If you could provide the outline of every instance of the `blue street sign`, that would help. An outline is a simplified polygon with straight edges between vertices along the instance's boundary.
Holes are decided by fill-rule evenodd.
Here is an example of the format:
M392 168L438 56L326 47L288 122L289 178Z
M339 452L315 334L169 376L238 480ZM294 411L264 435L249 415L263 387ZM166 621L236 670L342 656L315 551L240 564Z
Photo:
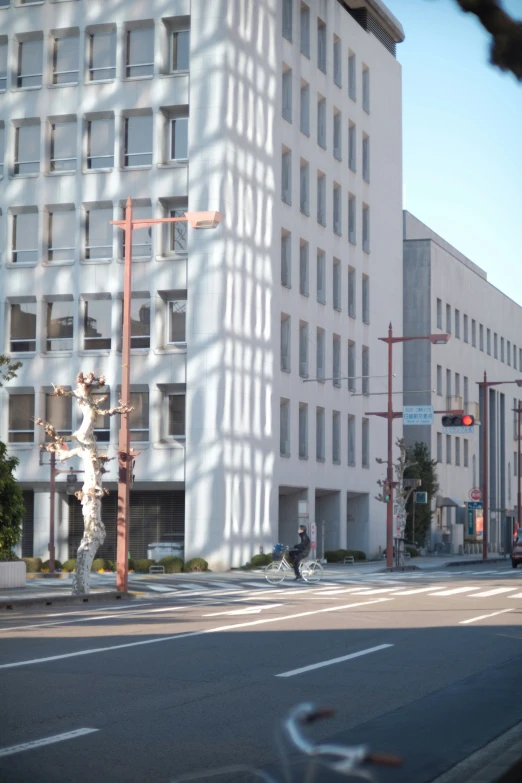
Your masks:
M468 505L468 510L479 510L483 508L483 504L482 501L470 501L466 504Z
M472 536L474 532L474 513L473 509L468 507L468 535Z
M415 503L420 504L426 504L427 502L427 492L420 491L416 491L418 492L415 492Z
M434 414L433 407L429 405L423 406L403 406L403 425L426 425L431 426L434 421Z
M446 434L454 435L465 434L463 435L470 434L474 434L474 426L470 426L468 427L464 426L456 427L442 427L442 432Z

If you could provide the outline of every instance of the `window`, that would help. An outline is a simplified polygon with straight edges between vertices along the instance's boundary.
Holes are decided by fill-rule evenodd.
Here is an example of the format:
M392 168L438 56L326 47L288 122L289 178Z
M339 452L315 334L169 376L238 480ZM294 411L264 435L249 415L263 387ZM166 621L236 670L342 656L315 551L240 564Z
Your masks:
M171 72L184 71L189 70L190 52L190 30L177 30L172 33L171 44Z
M5 91L7 87L7 44L8 40L6 36L2 36L0 39L0 92Z
M281 456L290 457L290 404L288 399L281 399L280 404L280 452Z
M464 467L469 467L469 443L467 439L463 439L464 453Z
M463 403L464 401L464 405L467 405L469 401L469 381L468 377L464 376L463 383L464 392L463 394L464 398Z
M451 435L446 435L446 462L447 464L451 464Z
M342 236L342 199L341 186L334 182L333 193L333 232L339 236Z
M354 172L356 171L356 125L350 121L348 131L348 164L350 169Z
M355 318L356 316L356 272L354 268L350 267L348 269L348 313L350 317Z
M334 156L338 161L342 160L342 134L341 130L342 126L342 116L340 112L336 111L335 110L333 118L333 152Z
M150 316L151 312L150 297L137 297L132 296L130 305L131 333L131 349L141 348L150 349ZM123 315L123 307L122 309L122 317Z
M84 343L84 350L111 350L111 345L112 324L111 321L111 310L112 300L109 298L95 298L85 297L83 301L83 321Z
M309 335L308 324L304 322L300 322L299 329L299 373L301 377L308 378L308 343Z
M86 213L86 225L85 258L88 260L112 259L113 255L113 229L109 222L113 219L113 212L112 207L90 208Z
M340 39L336 36L334 36L333 53L333 68L334 72L333 76L334 82L338 87L342 87L342 58L341 43Z
M513 348L513 365L514 369L517 369L517 347L514 343Z
M450 399L452 395L451 390L451 370L446 369L446 395L448 399L448 406L450 403Z
M350 340L348 343L348 390L352 392L356 392L356 347L355 342Z
M356 423L354 415L348 415L348 466L356 466Z
M451 326L452 322L451 313L451 307L448 303L446 306L446 332L451 333Z
M370 181L370 141L369 136L363 133L362 148L362 175L364 180L369 183Z
M310 55L310 8L304 4L301 4L300 19L300 52L308 58Z
M460 375L459 373L455 373L455 395L456 397L460 397Z
M332 349L332 366L333 386L339 388L341 387L341 347L340 336L334 334L333 338Z
M317 369L316 376L318 380L323 381L325 378L325 330L318 328L316 335L316 365Z
M36 328L37 306L36 302L16 303L10 304L10 351L14 353L23 352L34 352L36 349Z
M437 298L436 303L437 328L442 329L442 303L441 299Z
M9 394L9 406L8 439L9 443L30 443L34 442L34 406L35 398L34 393L25 393L21 394Z
M505 341L503 337L502 336L500 341L501 345L501 362L504 362L505 360L505 350L504 352Z
M79 36L76 34L68 36L55 38L53 42L52 69L52 83L56 85L78 83L79 79Z
M76 171L76 144L77 127L76 122L64 121L51 124L50 157L50 172Z
M456 308L454 312L455 335L456 338L460 339L460 311Z
M316 407L316 459L319 461L325 461L325 410L321 407Z
M110 442L110 416L106 414L97 416L94 431L97 442ZM97 394L93 394L93 400L104 410L109 407L110 393L108 389L105 392ZM102 398L106 396L108 397L104 400Z
M291 123L292 121L292 70L289 68L283 71L282 78L282 115L284 119Z
M348 225L349 241L352 245L356 243L356 197L352 194L348 194Z
M519 348L519 370L522 371L522 348Z
M187 301L185 297L184 299L169 300L167 304L167 343L170 345L186 345L186 321Z
M287 149L283 148L282 157L282 200L291 206L291 151Z
M442 367L438 365L437 366L436 374L437 388L437 394L441 396L442 396Z
M0 122L0 178L2 178L4 173L4 168L5 146L5 127L3 122Z
M131 442L147 442L149 439L149 392L143 391L131 391L129 396L132 409L129 415L130 438Z
M184 439L186 434L186 398L185 394L168 394L168 436L175 439Z
M300 293L305 296L309 296L309 243L304 240L301 240L300 245Z
M488 328L486 332L486 340L487 354L491 356L491 330Z
M126 33L126 78L134 78L152 76L154 71L154 27L145 27L147 28L129 29Z
M326 285L325 262L325 253L319 249L317 252L317 300L324 305L326 301Z
M326 66L327 56L326 51L327 47L326 34L326 24L320 19L318 19L317 38L317 42L318 48L317 53L318 59L317 64L319 69L325 73L326 73Z
M72 432L72 397L64 396L55 396L51 393L47 393L45 397L45 420L51 423L59 435L70 435ZM50 436L46 434L45 441L50 443L51 439Z
M309 163L301 158L300 167L300 211L309 217Z
M309 136L310 132L310 89L308 84L302 82L300 92L300 131Z
M299 459L308 459L308 405L304 403L299 403Z
M46 352L72 351L73 346L74 311L74 304L72 300L48 301L46 305Z
M356 99L356 55L353 53L349 53L348 62L348 93L350 98L355 101Z
M326 178L324 174L318 171L317 180L317 222L326 227Z
M124 166L129 168L143 166L150 166L152 163L152 130L153 126L152 115L135 115L125 118L124 159Z
M463 328L464 334L463 338L465 343L469 343L468 317L467 314L466 316L465 314L463 317Z
M484 352L484 328L482 324L480 324L479 327L479 347L480 351Z
M370 322L370 284L369 277L363 274L362 283L362 319L364 323L369 324Z
M511 345L510 341L507 341L506 351L507 363L509 365L511 365Z
M455 464L456 466L460 466L460 438L456 436L455 441Z
M290 329L291 323L290 316L282 313L281 318L281 344L280 348L281 354L281 370L285 372L290 372L291 368L291 333Z
M342 278L341 267L341 263L338 259L334 259L333 266L333 276L332 280L333 290L333 307L337 310L341 311Z
M362 103L364 111L369 113L370 109L370 72L368 67L363 66L362 77Z
M148 227L137 228L133 230L132 239L132 261L136 261L142 259L150 259L152 256L152 229L149 225ZM133 206L133 219L150 219L152 216L151 206ZM121 257L125 259L125 232L122 231L119 235L122 243L121 248ZM123 210L123 220L127 216L125 207ZM181 224L169 224L172 226Z
M14 174L22 176L30 174L38 174L40 170L40 123L31 123L15 127L15 153Z
M369 351L369 347L363 345L362 350L362 392L365 396L370 394L370 372Z
M187 253L188 244L187 229L187 222L184 221L170 223L169 236L169 251L175 253L180 254ZM182 209L173 209L169 210L169 217L185 217L185 208Z
M324 97L319 97L317 105L317 140L320 147L326 149L327 145L326 130L326 101Z
M362 242L363 246L363 251L369 254L370 250L370 209L368 205L363 204L362 213L362 230L363 238Z
M58 262L74 262L75 256L76 214L74 210L57 210L48 213L48 247L47 258L49 263Z
M113 168L114 164L114 122L113 117L90 120L87 125L88 137L87 168L92 170L97 169L106 169Z
M341 460L341 434L340 430L341 422L341 415L339 411L332 411L332 460L334 464L340 464Z
M43 40L40 38L28 40L19 41L18 48L17 79L16 83L18 88L22 89L42 86L43 52Z
M289 288L291 285L291 234L286 231L282 231L281 238L281 284Z
M497 333L494 333L494 358L497 359L498 359L498 337Z
M369 447L369 419L363 417L362 422L362 468L370 468Z
M170 135L170 160L175 161L184 161L188 159L188 117L178 117L180 118L171 119L170 124L171 128Z
M115 63L116 59L116 34L114 30L107 32L96 32L89 34L87 38L88 44L88 65L89 81L105 81L115 79L116 73Z
M472 346L476 348L476 321L472 318L471 326Z
M292 12L293 0L283 0L282 17L282 34L287 40L292 41Z
M13 215L12 230L12 263L36 263L40 255L38 227L38 214L35 210L30 212L18 213Z
M437 433L437 462L442 463L442 435L441 433Z

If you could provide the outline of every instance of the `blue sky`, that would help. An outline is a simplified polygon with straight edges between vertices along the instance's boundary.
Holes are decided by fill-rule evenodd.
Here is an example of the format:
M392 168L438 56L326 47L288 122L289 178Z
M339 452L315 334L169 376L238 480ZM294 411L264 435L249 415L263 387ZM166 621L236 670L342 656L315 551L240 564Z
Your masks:
M488 36L474 16L462 13L454 0L385 0L386 4L403 25L407 39L396 48L403 74L403 129L404 207L420 219L487 272L489 281L522 305L522 83L489 64ZM504 8L516 18L522 18L522 0L504 0Z

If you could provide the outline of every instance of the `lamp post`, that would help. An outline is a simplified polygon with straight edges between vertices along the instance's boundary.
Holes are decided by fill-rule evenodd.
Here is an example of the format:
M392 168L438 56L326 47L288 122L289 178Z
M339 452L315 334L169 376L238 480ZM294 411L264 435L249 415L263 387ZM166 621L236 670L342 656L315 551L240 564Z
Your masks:
M55 573L55 504L56 478L58 474L62 473L67 474L67 494L74 494L75 490L73 484L76 484L76 473L85 472L81 470L74 470L72 467L68 470L60 469L56 468L56 452L50 451L50 521L49 544L49 573ZM43 464L40 458L40 464Z
M110 223L124 230L124 242L125 248L124 267L123 314L121 400L124 405L130 406L130 370L131 330L130 307L131 303L132 237L133 230L166 223L188 222L190 226L197 229L208 228L215 228L222 219L222 214L214 211L186 212L183 217L178 217L149 219L143 218L133 219L132 199L129 195L126 204L124 220L110 221ZM129 411L122 413L120 420L118 455L119 472L118 477L117 561L117 591L126 592L128 588L129 511L130 489L134 458L137 454L130 448L130 430Z
M521 461L521 439L522 409L522 405L519 400L518 406L514 410L517 414L517 440L518 444L517 467L517 529L519 530L522 526L522 476L520 463Z

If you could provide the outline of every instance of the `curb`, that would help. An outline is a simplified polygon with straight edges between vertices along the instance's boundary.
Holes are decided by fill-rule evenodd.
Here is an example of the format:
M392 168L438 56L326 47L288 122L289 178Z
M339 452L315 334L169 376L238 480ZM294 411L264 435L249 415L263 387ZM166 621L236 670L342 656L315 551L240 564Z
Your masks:
M482 564L487 565L493 563L497 563L508 562L510 558L504 557L497 557L495 558L488 558L488 560L483 560L482 558L474 560L459 561L455 561L447 562L444 567L448 568L449 567L467 565L478 565Z
M62 605L75 605L89 603L95 603L105 601L114 601L134 598L132 594L115 591L91 592L86 596L67 595L47 596L37 596L18 598L3 600L0 597L0 610L15 610L19 608L26 608L43 606Z

